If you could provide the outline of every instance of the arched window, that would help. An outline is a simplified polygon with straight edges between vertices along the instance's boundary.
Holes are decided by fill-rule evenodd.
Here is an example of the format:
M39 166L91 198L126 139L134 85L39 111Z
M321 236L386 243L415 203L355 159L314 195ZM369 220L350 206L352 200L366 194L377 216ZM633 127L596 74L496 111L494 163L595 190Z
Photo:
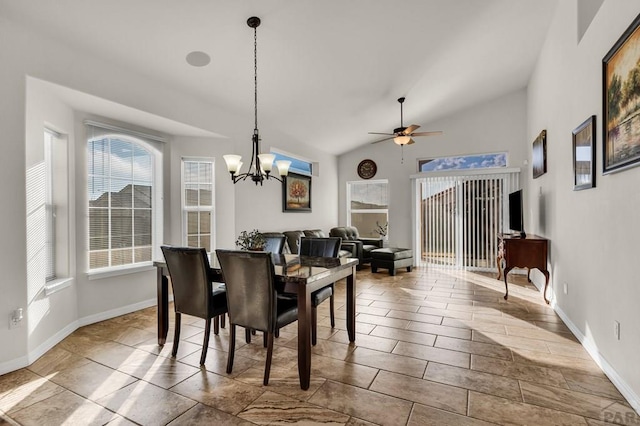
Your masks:
M99 136L90 137L88 141L88 152L89 270L124 266L150 262L153 256L154 228L154 154L148 143L138 138L122 134L104 134Z

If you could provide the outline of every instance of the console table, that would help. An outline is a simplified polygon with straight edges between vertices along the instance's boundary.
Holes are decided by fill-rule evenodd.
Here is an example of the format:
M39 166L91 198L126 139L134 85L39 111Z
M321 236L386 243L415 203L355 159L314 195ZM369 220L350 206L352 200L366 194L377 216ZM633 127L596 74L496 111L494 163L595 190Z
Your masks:
M546 293L550 275L547 269L548 243L549 239L535 235L527 235L524 239L520 235L502 234L498 234L498 253L496 261L498 269L498 281L503 274L505 285L505 291L504 299L508 299L507 274L515 267L527 268L530 271L533 267L541 271L544 275L546 279L543 294L545 302L549 304ZM502 271L501 262L504 258L505 264L504 271ZM528 271L527 280L531 282Z

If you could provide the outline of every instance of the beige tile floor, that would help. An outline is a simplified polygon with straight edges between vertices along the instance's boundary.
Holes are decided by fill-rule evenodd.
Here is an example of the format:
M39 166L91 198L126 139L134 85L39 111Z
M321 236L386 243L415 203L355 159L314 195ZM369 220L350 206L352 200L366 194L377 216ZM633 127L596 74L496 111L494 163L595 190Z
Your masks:
M211 339L205 368L198 368L204 323L201 319L186 317L177 358L170 358L171 342L164 347L157 346L155 307L79 329L27 368L0 376L0 425L102 425L193 425L308 424L339 425L485 425L489 424L596 425L617 421L623 424L640 424L638 416L536 290L521 276L511 276L510 299L504 302L502 282L487 274L419 269L389 277L386 272L373 274L366 268L357 275L357 340L350 345L345 329L344 282L337 283L336 329L330 329L327 302L319 308L318 345L313 349L311 386L307 392L298 388L296 344L297 324L286 327L277 340L269 386L262 386L265 353L260 336L248 345L238 338L233 374L225 373L229 337L225 329Z

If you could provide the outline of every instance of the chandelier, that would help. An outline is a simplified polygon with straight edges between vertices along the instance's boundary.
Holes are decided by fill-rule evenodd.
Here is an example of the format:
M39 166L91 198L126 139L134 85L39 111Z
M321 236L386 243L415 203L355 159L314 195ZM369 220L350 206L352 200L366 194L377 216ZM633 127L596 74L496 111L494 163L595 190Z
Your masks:
M254 29L254 124L255 122L252 140L252 154L248 170L244 173L240 173L242 163L240 155L223 155L225 161L233 183L249 179L257 185L265 180L273 179L282 182L283 177L287 175L291 162L283 160L276 161L276 167L281 178L271 174L275 157L272 153L260 153L259 145L260 139L257 121L257 28L262 21L257 17L250 17L247 21L248 26Z

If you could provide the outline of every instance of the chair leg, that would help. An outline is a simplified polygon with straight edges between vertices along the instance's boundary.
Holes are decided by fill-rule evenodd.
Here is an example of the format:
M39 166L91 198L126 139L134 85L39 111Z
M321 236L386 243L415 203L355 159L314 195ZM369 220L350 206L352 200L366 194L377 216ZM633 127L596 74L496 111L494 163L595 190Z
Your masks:
M220 322L220 316L216 316L213 320L214 328L214 334L217 335L219 334Z
M223 314L219 317L221 317L220 324L221 328L225 328L226 316L226 314Z
M332 295L330 297L330 316L331 328L335 328L335 324L334 307L334 295L332 292Z
M245 339L247 344L250 344L251 342L251 330L249 328L245 328Z
M275 337L278 338L279 338L280 333L280 329L278 327L275 331Z
M314 305L311 310L311 342L312 346L315 346L317 342L317 309Z
M181 321L181 313L177 312L175 312L175 322L174 339L172 351L172 356L175 357L177 353L179 342L180 337Z
M208 345L210 336L211 328L211 317L206 320L204 340L202 352L200 361L200 365L204 365L207 353Z
M229 338L229 347L227 367L226 370L227 374L230 374L232 371L234 359L235 349L236 327L235 324L230 323Z
M268 342L267 334L265 331L263 334L263 347L265 347L266 349Z
M274 335L272 332L264 333L267 337L267 354L265 368L263 384L268 385L269 378L273 351Z

